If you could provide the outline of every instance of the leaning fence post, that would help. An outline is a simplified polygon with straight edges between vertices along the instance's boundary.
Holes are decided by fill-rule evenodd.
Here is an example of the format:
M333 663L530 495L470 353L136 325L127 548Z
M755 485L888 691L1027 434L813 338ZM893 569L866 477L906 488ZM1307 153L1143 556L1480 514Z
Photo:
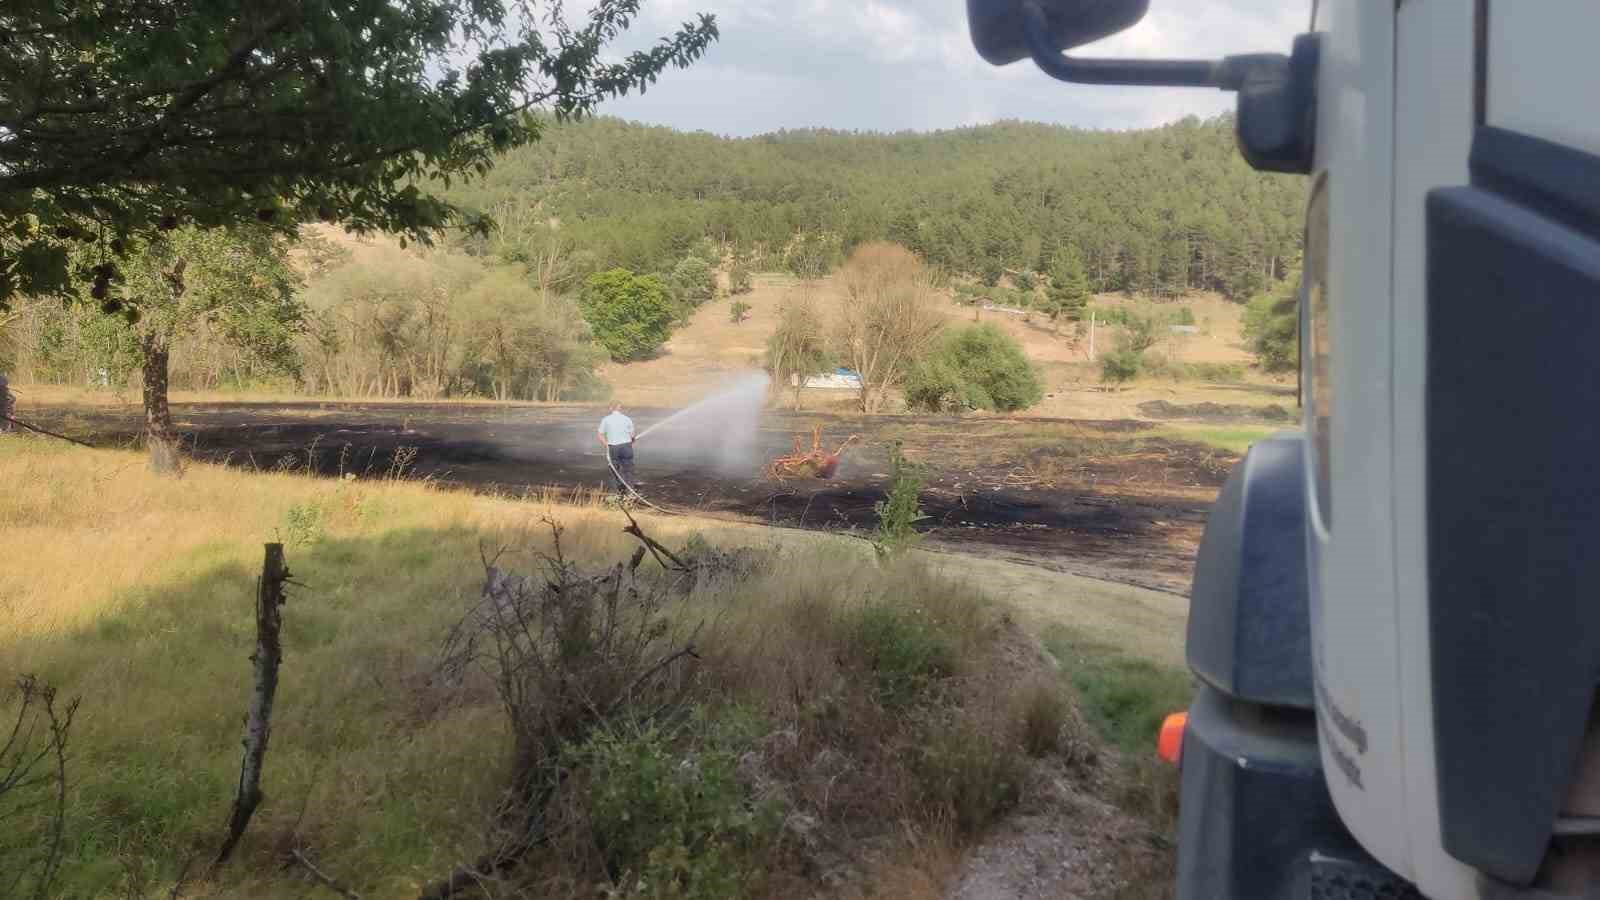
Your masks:
M228 833L212 867L225 862L238 843L263 795L260 789L261 770L270 734L270 721L282 652L280 637L281 607L284 602L284 586L289 578L282 543L267 543L265 547L264 564L257 588L256 611L256 649L250 658L254 666L254 687L247 716L240 779L230 819Z

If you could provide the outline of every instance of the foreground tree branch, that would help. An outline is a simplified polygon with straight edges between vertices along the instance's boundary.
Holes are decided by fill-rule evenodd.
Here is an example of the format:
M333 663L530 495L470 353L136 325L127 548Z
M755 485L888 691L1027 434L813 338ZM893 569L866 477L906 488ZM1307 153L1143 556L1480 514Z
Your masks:
M487 230L489 223L421 190L431 175L463 180L484 174L503 151L537 140L542 128L533 111L565 118L587 115L601 101L647 87L669 68L689 66L719 36L712 16L698 15L652 45L617 58L608 51L636 21L642 0L598 0L579 23L568 25L561 0L411 0L401 3L228 0L102 0L93 4L45 0L0 7L0 296L59 293L76 274L66 251L79 242L96 243L109 261L122 255L121 243L183 224L230 227L261 221L287 233L306 220L338 221L357 231L398 230L426 243L439 228L460 221Z
M291 854L293 859L297 862L321 885L349 900L360 900L360 895L326 874L310 861L300 849L294 849Z

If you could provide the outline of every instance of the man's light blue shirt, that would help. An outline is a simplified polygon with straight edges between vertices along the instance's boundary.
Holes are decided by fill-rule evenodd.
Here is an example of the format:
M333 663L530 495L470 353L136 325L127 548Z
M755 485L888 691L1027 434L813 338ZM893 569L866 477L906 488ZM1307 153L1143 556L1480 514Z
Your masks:
M634 437L634 425L631 419L620 412L612 412L601 420L598 431L608 445L618 445L630 443Z

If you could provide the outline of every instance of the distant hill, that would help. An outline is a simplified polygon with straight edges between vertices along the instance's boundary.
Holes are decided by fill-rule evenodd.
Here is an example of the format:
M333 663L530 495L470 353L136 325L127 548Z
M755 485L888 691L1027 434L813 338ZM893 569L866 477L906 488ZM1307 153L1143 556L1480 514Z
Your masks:
M1016 122L930 133L877 134L806 130L735 139L603 119L550 126L541 142L506 155L486 178L450 192L456 201L485 211L509 203L558 223L585 270L617 265L640 271L667 271L705 237L758 259L768 269L800 235L822 236L834 258L865 239L899 240L952 272L993 280L1006 271L1047 271L1057 254L1076 252L1096 291L1125 291L1161 295L1208 289L1241 299L1288 272L1298 255L1304 179L1255 173L1237 156L1229 116L1139 131L1101 132Z

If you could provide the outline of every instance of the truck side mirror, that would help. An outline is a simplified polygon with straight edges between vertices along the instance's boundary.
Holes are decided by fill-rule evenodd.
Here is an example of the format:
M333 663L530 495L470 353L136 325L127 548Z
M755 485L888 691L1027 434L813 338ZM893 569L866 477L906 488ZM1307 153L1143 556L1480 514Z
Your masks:
M1213 87L1238 93L1237 133L1242 154L1252 166L1266 171L1309 173L1313 165L1316 82L1320 43L1316 33L1297 37L1292 55L1266 53L1231 56L1218 60L1147 60L1075 58L1061 52L1131 27L1145 15L1150 0L967 0L969 28L976 50L989 63L1002 66L1029 56L1047 75L1073 83L1149 86Z
M1140 21L1148 9L1149 0L1044 0L1037 4L1042 10L1048 43L1057 52L1074 48L1120 32ZM1024 13L1024 0L968 0L967 7L971 37L981 57L993 65L1004 65L1031 56Z

